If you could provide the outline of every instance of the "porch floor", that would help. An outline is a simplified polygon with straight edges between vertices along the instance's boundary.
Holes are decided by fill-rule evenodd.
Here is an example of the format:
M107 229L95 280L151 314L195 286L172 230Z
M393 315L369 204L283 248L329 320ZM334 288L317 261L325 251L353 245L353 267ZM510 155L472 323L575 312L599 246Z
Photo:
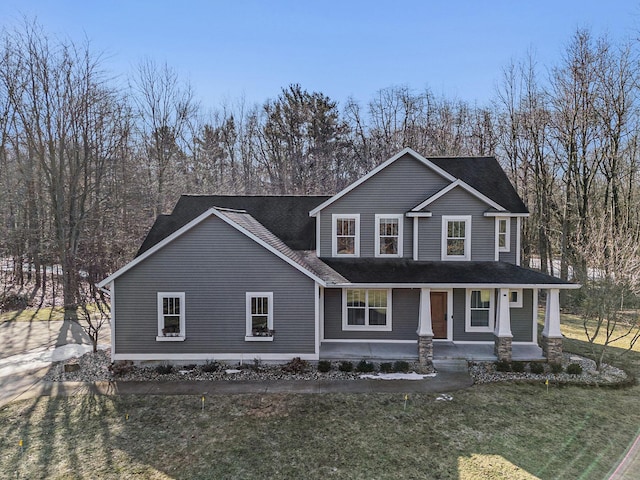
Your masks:
M328 360L358 360L362 359L377 360L395 360L418 361L417 343L337 342L323 342L320 347L320 358ZM494 353L494 344L456 344L452 342L434 342L434 360L450 360L459 359L479 361L496 361L497 359ZM516 345L512 345L512 359L518 361L545 360L541 347L537 345Z

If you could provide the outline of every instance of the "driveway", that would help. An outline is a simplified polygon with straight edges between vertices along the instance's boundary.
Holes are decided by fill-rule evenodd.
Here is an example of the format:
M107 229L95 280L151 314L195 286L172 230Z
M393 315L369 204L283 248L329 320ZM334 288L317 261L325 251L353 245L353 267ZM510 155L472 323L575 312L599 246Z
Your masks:
M81 355L86 352L91 350L91 341L88 336L76 322L64 321L36 321L32 322L0 322L0 405L7 403L17 396L33 387L45 374L50 364L54 361L62 361L72 357ZM99 344L110 344L110 329L108 323L102 328L99 338Z

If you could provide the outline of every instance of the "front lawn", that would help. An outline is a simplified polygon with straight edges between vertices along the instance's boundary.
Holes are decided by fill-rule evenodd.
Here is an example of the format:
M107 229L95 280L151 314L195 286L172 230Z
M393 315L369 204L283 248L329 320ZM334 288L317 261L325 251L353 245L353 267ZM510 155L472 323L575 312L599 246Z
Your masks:
M372 394L207 396L203 412L200 396L138 396L106 397L90 395L67 398L41 398L8 405L0 410L0 474L12 478L241 478L570 478L603 479L635 437L640 420L637 389L558 388L539 385L499 385L481 385L452 394L453 401L437 400L437 395L410 395L404 410L404 395Z

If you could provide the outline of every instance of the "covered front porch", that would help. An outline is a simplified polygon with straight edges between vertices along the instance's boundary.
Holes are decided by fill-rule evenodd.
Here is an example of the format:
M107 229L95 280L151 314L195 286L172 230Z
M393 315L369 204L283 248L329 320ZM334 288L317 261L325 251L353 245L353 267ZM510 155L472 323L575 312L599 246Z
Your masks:
M407 343L358 342L323 342L320 347L320 359L329 360L344 360L357 361L364 359L375 361L393 361L397 360L418 361L418 349L417 342ZM459 344L452 342L440 342L436 341L433 345L433 361L459 359L473 361L497 361L494 343L482 344ZM541 347L530 344L512 344L512 361L541 361L546 360Z

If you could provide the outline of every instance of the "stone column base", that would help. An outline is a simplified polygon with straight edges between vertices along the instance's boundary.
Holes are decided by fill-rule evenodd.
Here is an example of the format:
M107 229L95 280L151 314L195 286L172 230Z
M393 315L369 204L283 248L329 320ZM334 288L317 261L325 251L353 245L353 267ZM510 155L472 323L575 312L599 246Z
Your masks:
M498 361L505 361L510 362L512 359L512 337L502 337L494 336L495 343L494 352L497 357Z
M424 336L418 336L418 354L419 364L423 366L431 365L433 360L433 337L428 335Z
M543 353L549 363L554 363L558 364L562 362L562 355L563 351L562 346L562 337L550 337L542 336L542 347Z

